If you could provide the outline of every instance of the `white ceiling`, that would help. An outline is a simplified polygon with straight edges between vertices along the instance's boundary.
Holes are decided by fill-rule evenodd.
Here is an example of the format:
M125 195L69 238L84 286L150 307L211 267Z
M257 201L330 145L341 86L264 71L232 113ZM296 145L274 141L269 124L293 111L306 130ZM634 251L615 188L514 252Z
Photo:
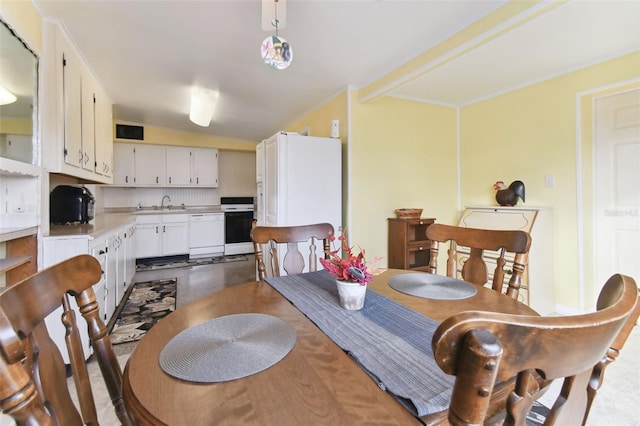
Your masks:
M365 87L409 60L418 56L505 3L500 0L460 0L454 1L410 0L288 0L287 5L287 26L278 33L293 45L294 61L288 69L279 72L262 63L260 48L262 40L273 33L261 30L261 2L257 0L162 1L158 0L135 0L121 1L33 0L43 15L62 22L114 102L115 120L225 137L258 141L271 135L288 123L350 87L357 89ZM574 0L563 4L485 40L447 61L430 63L411 80L382 93L450 105L462 105L633 51L640 50L640 1ZM188 120L191 87L195 85L218 90L220 94L212 124L207 128L197 126Z

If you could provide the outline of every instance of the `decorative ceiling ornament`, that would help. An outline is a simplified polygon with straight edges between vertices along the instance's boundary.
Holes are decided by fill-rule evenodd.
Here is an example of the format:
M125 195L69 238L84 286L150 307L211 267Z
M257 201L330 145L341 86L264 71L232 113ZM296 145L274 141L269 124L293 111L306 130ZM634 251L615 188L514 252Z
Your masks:
M262 30L270 30L275 26L275 35L265 38L261 45L261 54L263 59L267 65L278 70L284 70L290 65L293 59L293 51L290 44L283 38L278 35L278 29L286 27L286 0L262 0ZM280 4L280 10L277 8Z

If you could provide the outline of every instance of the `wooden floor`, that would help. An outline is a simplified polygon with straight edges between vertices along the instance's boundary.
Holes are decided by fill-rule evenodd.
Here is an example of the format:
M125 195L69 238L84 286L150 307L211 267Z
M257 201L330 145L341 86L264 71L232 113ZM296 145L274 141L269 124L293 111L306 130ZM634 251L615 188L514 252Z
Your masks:
M603 386L596 399L587 426L640 426L640 416L639 412L640 402L640 356L640 332L636 326L617 361L608 367ZM134 281L143 281L174 277L178 278L177 306L187 303L195 299L230 286L243 283L255 279L254 255L247 255L249 260L191 267L140 272L135 275ZM128 347L116 345L119 354L128 354L135 345ZM560 388L555 383L548 395Z

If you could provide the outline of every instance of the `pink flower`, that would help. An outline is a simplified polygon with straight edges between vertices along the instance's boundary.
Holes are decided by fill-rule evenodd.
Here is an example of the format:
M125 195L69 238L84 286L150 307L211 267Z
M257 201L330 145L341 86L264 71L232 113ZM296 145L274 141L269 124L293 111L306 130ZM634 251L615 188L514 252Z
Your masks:
M361 285L365 285L371 282L373 278L371 271L367 267L364 249L359 249L357 256L353 251L353 247L349 246L344 230L341 229L342 235L338 236L337 240L341 242L341 248L329 252L329 259L320 258L320 261L324 268L339 281L348 281L357 282ZM332 242L336 240L336 236L331 236L330 239ZM342 251L342 255L338 254Z

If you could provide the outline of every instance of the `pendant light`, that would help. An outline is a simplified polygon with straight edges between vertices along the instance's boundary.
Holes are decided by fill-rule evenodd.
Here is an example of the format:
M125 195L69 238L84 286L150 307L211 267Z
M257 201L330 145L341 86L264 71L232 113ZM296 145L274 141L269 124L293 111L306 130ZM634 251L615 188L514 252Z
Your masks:
M293 57L293 51L290 44L283 38L278 35L278 29L286 27L286 0L262 0L262 30L270 30L275 26L275 35L265 38L261 46L261 54L265 63L276 70L284 70L291 64ZM277 8L280 4L280 9Z

